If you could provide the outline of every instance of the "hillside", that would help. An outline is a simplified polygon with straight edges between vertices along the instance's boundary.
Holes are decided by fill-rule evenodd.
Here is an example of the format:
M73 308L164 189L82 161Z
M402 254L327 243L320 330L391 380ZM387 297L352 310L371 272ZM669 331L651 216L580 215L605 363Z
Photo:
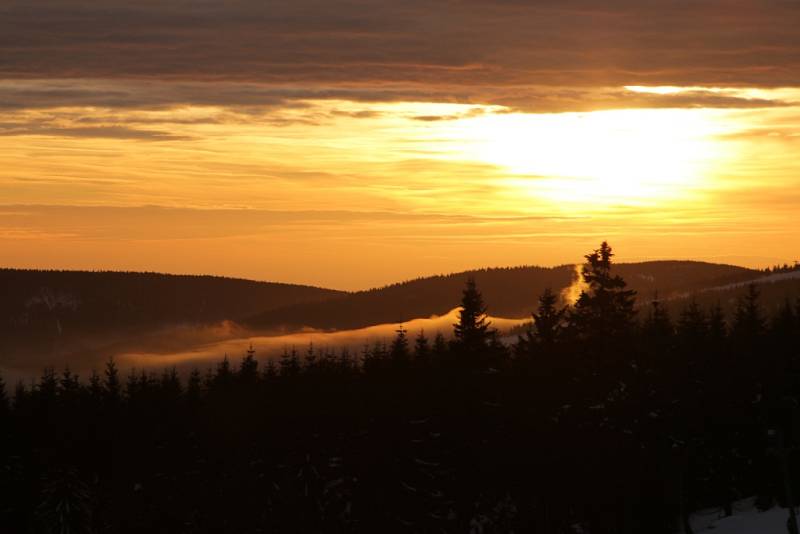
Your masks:
M351 329L382 323L399 323L415 318L444 314L458 304L466 278L471 276L475 278L493 315L508 317L526 317L536 304L538 296L548 287L560 291L570 286L576 279L575 267L571 264L550 268L530 266L521 267L484 269L418 279L371 290L357 292L322 302L302 303L269 310L255 315L246 321L247 326L259 329L281 327L290 329L305 326L322 329ZM649 300L657 291L661 298L749 280L758 276L760 272L740 267L688 261L654 261L616 265L615 269L639 294L642 301Z
M84 341L86 337L100 335L110 341L123 334L134 334L171 325L190 324L206 324L245 317L261 311L301 303L317 302L340 295L337 291L305 286L206 276L189 276L125 272L39 271L30 270L1 269L0 275L0 349L7 350L15 345L23 345L29 349L48 347L57 339L60 344L69 344L70 340Z
M747 285L751 282L755 284L759 292L761 305L766 315L771 316L777 313L780 307L784 305L787 299L791 301L800 298L800 270L792 273L773 274L765 276L760 273L757 277L750 279L745 283L734 283L711 286L696 292L677 295L665 302L667 307L675 316L689 301L694 300L702 307L706 309L719 304L727 316L732 318L738 299L747 292Z

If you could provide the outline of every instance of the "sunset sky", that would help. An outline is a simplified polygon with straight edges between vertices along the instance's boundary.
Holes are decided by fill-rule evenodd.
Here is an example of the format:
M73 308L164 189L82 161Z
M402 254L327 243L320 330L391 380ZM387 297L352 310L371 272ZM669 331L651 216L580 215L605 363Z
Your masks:
M795 0L606 0L439 0L291 0L4 0L0 5L0 266L203 273L358 289L419 276L487 266L573 263L605 238L617 249L619 260L696 259L759 266L800 260L800 3Z

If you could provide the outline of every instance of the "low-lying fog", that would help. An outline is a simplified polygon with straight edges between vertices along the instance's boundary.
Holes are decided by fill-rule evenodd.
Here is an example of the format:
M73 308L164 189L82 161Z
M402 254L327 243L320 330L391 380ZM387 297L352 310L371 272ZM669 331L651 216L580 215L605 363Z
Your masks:
M290 333L271 333L249 331L234 323L226 322L217 325L204 327L184 326L171 328L100 346L88 344L85 351L54 351L48 356L5 358L0 369L7 383L34 379L40 375L44 367L50 366L59 371L67 365L85 379L93 368L101 372L108 358L113 357L124 376L132 368L157 371L175 366L183 373L194 367L204 369L217 364L227 354L235 367L252 344L258 360L263 362L270 358L279 358L284 351L296 348L302 357L310 343L319 348L349 348L355 355L359 354L365 345L383 341L390 344L400 324L382 324L358 329L328 332L313 330L306 330ZM410 320L401 325L407 330L411 343L422 329L430 340L440 331L447 339L452 336L453 325L458 319L458 307L445 315ZM492 326L503 332L529 320L491 317Z

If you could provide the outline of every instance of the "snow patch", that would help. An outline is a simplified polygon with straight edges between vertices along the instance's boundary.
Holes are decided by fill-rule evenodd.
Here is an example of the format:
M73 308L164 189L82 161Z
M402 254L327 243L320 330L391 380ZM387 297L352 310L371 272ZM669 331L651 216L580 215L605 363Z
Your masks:
M787 533L787 522L789 515L788 509L777 506L763 512L759 511L755 506L755 497L733 503L733 515L729 517L723 517L721 510L717 508L698 512L692 515L691 524L695 534L782 534Z

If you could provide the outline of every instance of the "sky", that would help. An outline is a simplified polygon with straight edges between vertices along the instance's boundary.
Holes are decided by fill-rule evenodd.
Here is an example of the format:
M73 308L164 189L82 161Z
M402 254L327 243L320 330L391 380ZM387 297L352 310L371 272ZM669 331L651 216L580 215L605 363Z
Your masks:
M800 7L796 0L605 0L391 0L158 0L6 0L0 4L0 265L9 267L126 270L214 274L357 290L426 275L490 266L573 264L607 238L620 260L693 259L760 267L800 259Z

